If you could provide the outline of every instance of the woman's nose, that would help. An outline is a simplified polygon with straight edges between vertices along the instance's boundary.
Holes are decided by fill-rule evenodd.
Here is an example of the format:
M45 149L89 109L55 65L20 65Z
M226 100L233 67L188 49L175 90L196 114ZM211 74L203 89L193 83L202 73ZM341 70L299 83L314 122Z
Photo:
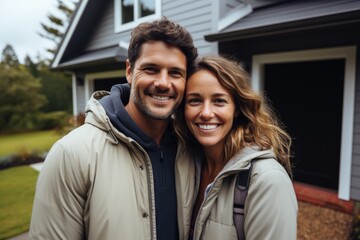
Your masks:
M209 105L211 104L204 104L199 115L200 117L205 118L210 118L214 116L214 114L211 106Z

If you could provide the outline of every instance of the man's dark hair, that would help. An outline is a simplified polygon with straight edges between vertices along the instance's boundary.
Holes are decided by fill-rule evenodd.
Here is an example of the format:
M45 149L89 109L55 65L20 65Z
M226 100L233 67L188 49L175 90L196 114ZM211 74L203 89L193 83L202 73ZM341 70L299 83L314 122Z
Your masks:
M130 64L131 69L134 69L134 65L139 56L141 49L142 44L151 41L161 41L171 46L179 48L186 57L187 61L187 72L190 72L198 55L197 50L193 44L193 40L189 32L185 28L174 22L169 20L165 17L160 18L162 19L151 22L146 22L140 24L132 30L130 44L128 50L128 57Z

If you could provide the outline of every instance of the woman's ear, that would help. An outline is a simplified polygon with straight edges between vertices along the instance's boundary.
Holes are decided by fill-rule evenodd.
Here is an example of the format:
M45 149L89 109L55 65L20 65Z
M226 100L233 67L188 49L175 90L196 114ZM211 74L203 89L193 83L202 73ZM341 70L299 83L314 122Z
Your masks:
M130 63L128 58L126 61L126 78L128 83L131 84L132 78L132 71Z

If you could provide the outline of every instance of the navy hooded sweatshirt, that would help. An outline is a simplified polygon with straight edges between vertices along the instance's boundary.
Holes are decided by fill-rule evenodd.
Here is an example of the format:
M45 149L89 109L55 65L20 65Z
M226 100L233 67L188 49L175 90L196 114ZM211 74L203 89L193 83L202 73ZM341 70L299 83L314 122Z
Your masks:
M116 84L111 89L111 94L100 99L100 103L104 108L109 119L116 128L127 136L132 138L142 146L149 156L151 161L154 176L155 196L156 222L157 240L169 240L178 239L177 208L177 204L175 184L175 172L174 168L177 149L177 139L170 123L159 145L151 138L144 133L135 123L123 107L128 103L130 94L130 86L127 84Z

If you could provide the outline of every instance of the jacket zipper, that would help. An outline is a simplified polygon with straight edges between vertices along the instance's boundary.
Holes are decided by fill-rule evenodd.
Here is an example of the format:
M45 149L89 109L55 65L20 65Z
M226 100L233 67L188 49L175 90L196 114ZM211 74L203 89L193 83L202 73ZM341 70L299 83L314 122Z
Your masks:
M154 200L155 193L155 189L154 182L153 180L151 185L151 178L150 174L145 174L147 175L148 187L149 197L148 195L149 201L149 213L150 223L151 239L156 240L157 238L156 225L155 206L155 198ZM133 142L138 149L142 152L146 159L145 163L148 173L151 169L151 162L149 157L145 150L135 141L133 141Z
M163 188L165 188L167 183L166 182L166 170L164 164L165 164L164 161L164 155L162 147L159 147L160 155L160 175L161 179L160 186Z
M219 176L214 179L213 183L208 191L206 191L207 189L206 187L204 194L207 192L209 193L207 194L206 195L206 199L205 197L199 209L199 211L196 217L194 228L193 237L194 240L195 238L197 227L198 218L199 218L201 212L204 205L207 201L214 187L215 183L216 182L221 179L226 177L234 173L238 173L242 171L246 171L248 169L243 169L239 170L233 170L227 171L223 173ZM203 226L202 229L203 231ZM200 235L201 237L201 234Z

